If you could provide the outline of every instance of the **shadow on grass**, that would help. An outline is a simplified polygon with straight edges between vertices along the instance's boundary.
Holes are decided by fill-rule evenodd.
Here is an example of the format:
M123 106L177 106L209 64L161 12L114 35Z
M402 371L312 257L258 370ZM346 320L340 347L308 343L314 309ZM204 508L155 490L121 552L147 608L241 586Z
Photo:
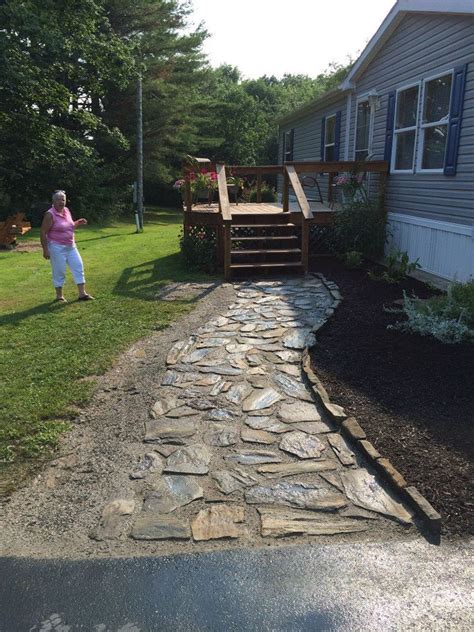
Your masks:
M5 325L16 325L27 318L43 314L49 314L58 310L62 310L67 304L59 303L53 300L22 311L0 316L0 326Z
M166 298L169 292L163 292L166 285L185 282L200 282L211 283L209 287L205 288L191 299L187 298L177 299L186 302L195 302L214 290L220 282L205 275L186 268L178 252L170 255L133 266L124 269L113 290L113 294L149 301L154 301Z

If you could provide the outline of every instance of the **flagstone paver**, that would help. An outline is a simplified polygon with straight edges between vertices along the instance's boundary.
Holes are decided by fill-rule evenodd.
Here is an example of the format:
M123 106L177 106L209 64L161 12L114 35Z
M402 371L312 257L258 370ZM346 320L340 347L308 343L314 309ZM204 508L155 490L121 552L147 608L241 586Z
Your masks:
M98 538L120 537L125 524L129 527L129 536L137 540L190 539L197 541L225 538L264 537L329 535L369 530L388 518L406 524L411 522L412 516L385 488L382 481L365 469L363 460L342 437L324 409L317 402L302 370L302 351L315 343L313 331L333 313L335 286L328 286L317 276L296 279L235 283L237 300L187 339L176 341L167 353L166 370L159 376L155 402L145 423L143 456L129 476L136 497L112 501L103 509Z

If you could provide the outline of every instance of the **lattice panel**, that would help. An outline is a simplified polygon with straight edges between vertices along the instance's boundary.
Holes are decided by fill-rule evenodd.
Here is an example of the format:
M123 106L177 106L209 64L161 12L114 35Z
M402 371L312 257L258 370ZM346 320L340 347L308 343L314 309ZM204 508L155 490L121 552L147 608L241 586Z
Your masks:
M309 248L310 256L325 255L331 254L330 243L330 235L333 230L333 226L322 226L314 224L310 226Z

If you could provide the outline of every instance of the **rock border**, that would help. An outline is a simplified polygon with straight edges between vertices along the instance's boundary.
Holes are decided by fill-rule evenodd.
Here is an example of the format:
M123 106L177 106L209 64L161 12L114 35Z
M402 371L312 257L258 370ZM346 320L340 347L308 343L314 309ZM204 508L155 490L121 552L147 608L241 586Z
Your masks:
M441 534L442 517L418 490L415 486L409 485L403 476L393 465L389 459L383 457L368 439L362 427L354 417L348 417L342 407L331 402L329 396L322 383L311 367L311 361L309 351L314 345L307 345L303 351L302 360L302 367L314 393L328 415L338 428L342 435L356 446L373 467L379 472L401 498L407 503L424 525L437 536ZM342 297L335 283L328 281L322 273L312 273L319 278L335 300L328 315L332 315L341 302ZM324 323L321 323L312 328L313 333L318 332Z

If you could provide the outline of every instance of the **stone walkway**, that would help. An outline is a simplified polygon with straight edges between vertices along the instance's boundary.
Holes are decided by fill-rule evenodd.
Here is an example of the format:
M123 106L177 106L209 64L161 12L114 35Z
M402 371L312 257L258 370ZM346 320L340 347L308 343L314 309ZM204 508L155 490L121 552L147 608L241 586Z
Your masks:
M388 519L406 525L411 523L411 515L366 468L362 457L355 453L320 410L302 370L302 355L305 348L315 343L314 333L333 312L340 299L336 286L314 276L289 280L236 283L237 301L189 338L176 343L169 351L158 397L145 424L143 456L130 476L136 487L134 496L118 497L105 504L95 537L99 540L115 539L127 532L134 540L158 540L173 539L198 541L240 537L251 534L260 537L327 535L366 531Z

